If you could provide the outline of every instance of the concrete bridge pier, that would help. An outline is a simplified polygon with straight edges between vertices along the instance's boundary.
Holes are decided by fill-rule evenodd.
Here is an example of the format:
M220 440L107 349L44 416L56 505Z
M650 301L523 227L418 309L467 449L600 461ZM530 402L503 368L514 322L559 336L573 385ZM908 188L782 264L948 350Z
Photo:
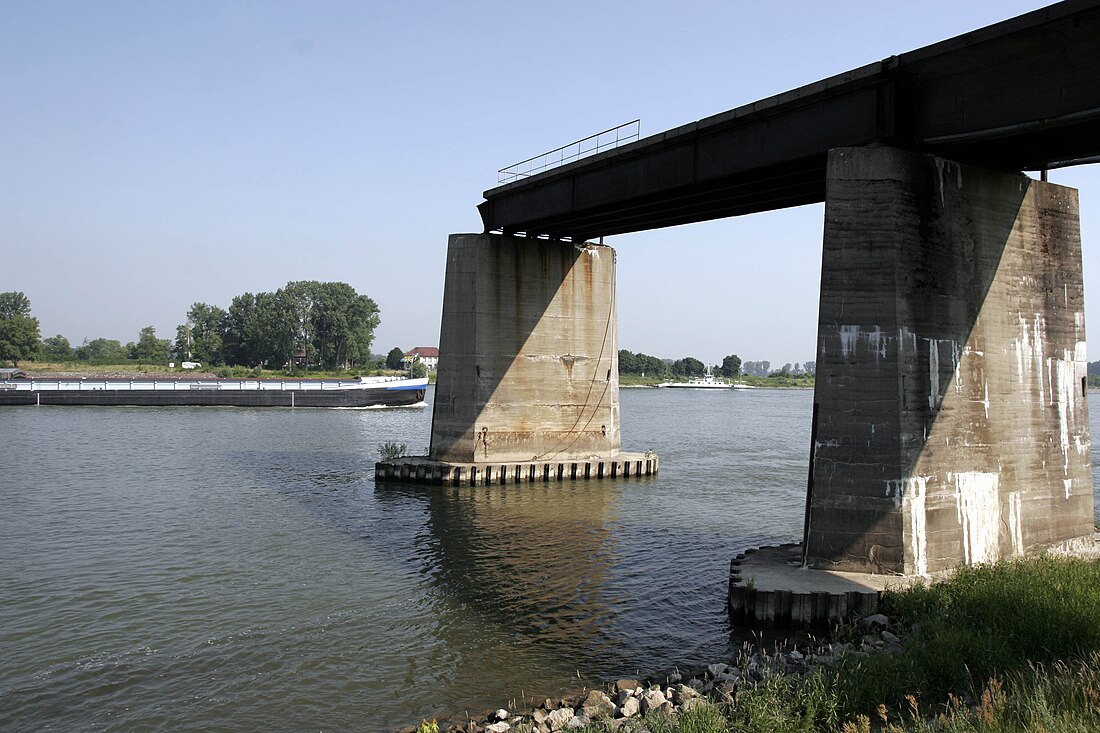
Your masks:
M614 249L605 246L491 234L455 234L449 238L438 373L429 456L378 463L375 479L462 485L636 477L656 474L659 462L655 454L620 453L620 428Z
M1087 407L1083 286L1077 193L1073 189L886 147L840 148L829 152L813 436L803 562L812 568L898 574L928 574L958 566L1035 553L1045 548L1092 540L1094 519Z

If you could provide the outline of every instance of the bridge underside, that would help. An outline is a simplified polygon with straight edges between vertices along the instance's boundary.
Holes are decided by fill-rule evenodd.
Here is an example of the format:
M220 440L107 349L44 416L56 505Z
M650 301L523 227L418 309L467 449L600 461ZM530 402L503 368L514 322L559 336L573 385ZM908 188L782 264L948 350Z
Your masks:
M1100 67L1100 5L1094 0L1071 0L955 38L859 68L794 90L685 125L551 171L486 191L480 209L485 231L574 241L825 201L827 152L834 148L883 144L1003 171L1038 170L1100 157L1100 84L1096 83L1096 69Z

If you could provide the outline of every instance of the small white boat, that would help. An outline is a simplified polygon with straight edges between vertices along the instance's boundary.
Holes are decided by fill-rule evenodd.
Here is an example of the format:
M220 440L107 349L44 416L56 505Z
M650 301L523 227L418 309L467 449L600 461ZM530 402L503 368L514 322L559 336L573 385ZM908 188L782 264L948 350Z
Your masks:
M663 388L698 389L752 389L755 387L742 383L731 382L707 374L706 376L694 378L686 382L667 382L656 385Z

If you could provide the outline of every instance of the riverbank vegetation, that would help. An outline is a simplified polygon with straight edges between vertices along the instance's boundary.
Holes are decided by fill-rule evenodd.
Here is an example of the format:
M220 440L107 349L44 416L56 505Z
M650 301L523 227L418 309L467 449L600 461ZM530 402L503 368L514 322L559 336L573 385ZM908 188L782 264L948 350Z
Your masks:
M929 733L933 731L986 733L1100 731L1100 563L1086 560L1043 557L960 569L949 581L884 594L880 618L892 630L880 632L883 640L868 645L868 619L835 630L831 641L780 654L760 672L759 653L746 648L743 659L730 661L742 672L728 675L728 665L712 665L708 697L691 702L694 692L669 682L668 692L680 700L671 716L663 702L650 714L627 718L595 717L580 729L591 732L648 730L652 733L816 732L855 733ZM540 728L520 721L515 729Z
M195 362L206 368L239 368L267 370L312 369L322 373L381 368L370 352L374 331L380 321L378 307L371 298L357 293L349 284L339 282L293 281L272 293L245 293L235 297L227 308L195 302L187 312L185 322L177 327L175 341L158 337L153 326L142 328L136 341L125 344L113 339L95 338L74 347L63 334L41 339L38 320L32 317L30 301L22 292L0 293L0 361L10 361L13 366L30 361L100 367L125 364L131 369L138 365L154 370L174 362Z
M813 389L815 382L814 375L805 373L799 374L786 374L778 372L766 377L750 376L742 375L732 380L753 387L764 388ZM654 387L666 381L672 381L677 378L670 376L645 376L620 373L620 385L628 387Z
M725 356L721 364L705 365L702 361L690 356L675 360L659 358L642 353L635 353L621 349L618 353L620 384L627 386L653 386L668 381L686 381L709 374L758 387L808 388L814 385L815 361L802 364L787 364L773 372L768 361L744 362L735 354Z

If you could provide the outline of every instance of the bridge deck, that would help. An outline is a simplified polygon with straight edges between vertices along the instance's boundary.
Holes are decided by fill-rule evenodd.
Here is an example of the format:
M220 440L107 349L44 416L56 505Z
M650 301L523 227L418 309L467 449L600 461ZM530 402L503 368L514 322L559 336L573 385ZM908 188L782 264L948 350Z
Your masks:
M1100 0L1069 0L1034 12L673 129L545 173L486 191L480 209L485 230L578 240L789 207L825 200L825 157L830 148L883 143L1001 170L1035 170L1080 162L1100 155L1100 85L1095 82L1100 62Z

